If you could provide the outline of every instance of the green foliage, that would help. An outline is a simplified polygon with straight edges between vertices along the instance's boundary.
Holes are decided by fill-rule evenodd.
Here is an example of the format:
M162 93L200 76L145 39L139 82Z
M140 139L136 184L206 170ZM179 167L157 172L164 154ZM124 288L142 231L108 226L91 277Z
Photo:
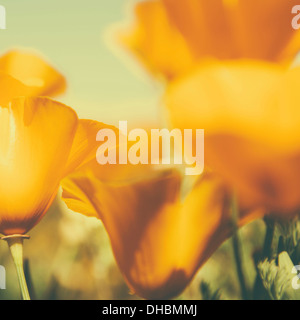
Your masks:
M202 297L203 300L221 300L221 297L220 290L214 291L212 291L208 283L204 281L203 280L200 284L200 290Z
M292 281L296 275L292 272L294 265L287 252L281 252L278 257L278 263L277 265L275 259L269 262L267 259L265 261L258 263L258 270L264 286L269 294L271 299L276 300L300 300L300 290L295 290L292 286Z
M282 251L287 251L287 252L291 257L294 256L297 261L299 261L297 255L297 248L300 241L300 222L297 216L297 219L295 219L291 221L276 221L275 234L275 238L278 242L278 250L279 254Z

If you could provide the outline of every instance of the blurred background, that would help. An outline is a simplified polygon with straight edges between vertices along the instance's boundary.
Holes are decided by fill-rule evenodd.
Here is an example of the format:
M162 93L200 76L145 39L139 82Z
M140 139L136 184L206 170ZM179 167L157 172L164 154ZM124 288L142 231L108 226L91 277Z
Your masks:
M159 124L161 119L159 112L161 89L138 65L133 58L119 48L114 40L113 30L121 21L125 21L133 2L122 0L87 0L83 2L68 0L1 0L0 4L6 6L7 16L7 30L0 30L1 54L12 48L21 48L37 52L66 76L68 84L67 93L57 99L76 110L80 118L90 118L118 126L118 120L127 120L131 126L135 123ZM67 209L58 197L45 217L30 233L31 239L25 242L26 273L29 279L32 298L41 299L138 299L128 289L114 261L108 238L100 221L93 218L86 218ZM241 299L233 256L231 239L222 246L202 268L192 283L178 299L207 299L215 297L214 293L218 290L222 299ZM250 284L255 281L255 270L252 257L261 246L264 225L260 220L241 229L246 272ZM19 299L20 295L16 273L6 243L0 242L0 264L5 266L7 274L7 290L0 290L0 299Z
M1 45L0 52L5 52L11 48L22 48L37 51L61 72L66 76L68 83L67 93L63 96L59 100L73 107L81 118L91 118L104 122L115 122L117 113L119 119L131 121L142 119L157 121L157 102L159 98L159 89L142 70L134 66L134 59L128 59L116 45L112 38L112 28L121 21L124 21L133 1L119 0L106 1L102 0L89 0L82 2L78 2L70 0L1 0L0 4L6 7L7 15L7 29L0 32Z

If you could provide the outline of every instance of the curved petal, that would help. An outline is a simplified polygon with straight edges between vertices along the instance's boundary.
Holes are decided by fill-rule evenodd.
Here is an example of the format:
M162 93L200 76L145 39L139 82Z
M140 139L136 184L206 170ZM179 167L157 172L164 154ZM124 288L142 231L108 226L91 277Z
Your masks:
M0 72L6 73L22 82L30 88L30 95L35 96L54 96L63 93L66 88L66 79L56 70L45 61L38 56L32 53L15 50L8 52L0 57Z
M21 82L10 76L4 73L0 72L0 86L1 90L0 99L0 105L3 106L7 106L9 102L11 102L13 98L15 98L21 96L28 96L30 93L30 88L26 86Z
M203 0L189 0L185 1L169 0L162 0L167 9L171 22L175 24L187 40L198 56L210 55L221 59L238 58L243 58L260 59L272 61L276 61L289 43L296 32L291 26L291 8L299 3L295 0L288 1L284 0L213 0L209 1ZM299 50L299 45L295 53Z
M252 137L253 134L261 137L261 131L264 130L265 122L261 122L260 119L265 118L266 108L262 108L262 103L267 100L282 77L283 72L278 66L270 64L247 60L235 62L220 62L214 61L198 64L194 71L170 83L165 96L165 102L169 111L169 115L172 126L184 129L187 128L201 128L206 130L206 135L221 132L223 133L242 134Z
M291 10L293 6L298 4L296 0L209 0L149 0L136 4L135 9L135 26L124 32L123 42L148 68L153 74L164 75L166 79L171 79L186 72L192 68L192 64L202 59L213 58L225 60L242 58L263 60L285 64L291 62L300 48L300 31L295 31L291 26L292 15Z
M230 19L225 1L219 0L206 1L204 0L189 0L185 1L163 0L161 2L164 4L167 11L170 23L175 25L180 33L183 35L196 57L202 57L213 56L222 59L237 58L239 54L238 49L235 44L232 32Z
M66 167L65 171L65 175L77 169L96 158L96 152L101 143L96 141L96 137L99 130L105 129L109 129L114 131L117 137L118 135L118 129L112 126L92 120L81 119L78 121L78 125L74 139ZM111 148L115 148L118 147L114 144L111 144Z
M300 119L299 110L300 90L299 81L300 71L299 67L289 70L285 73L276 66L253 62L214 63L210 65L200 66L194 73L171 84L166 96L166 101L170 115L172 126L182 128L200 128L205 129L205 162L221 174L242 193L245 201L257 205L265 205L269 210L292 211L299 206L299 177L300 173L298 163L300 148Z
M293 152L281 153L277 148L273 148L261 142L249 140L236 136L220 134L207 137L205 154L207 161L218 172L222 174L225 179L239 191L241 206L250 208L263 206L267 212L270 212L288 217L294 214L299 207L300 203L300 150Z
M46 98L16 98L6 107L0 107L0 175L1 179L0 188L0 232L4 234L24 233L34 226L43 215L51 203L56 193L66 165L78 122L77 116L73 110L59 103Z
M181 178L178 173L174 172L152 174L151 178L139 180L131 183L103 183L98 175L97 168L88 174L76 173L63 180L63 199L69 208L89 216L100 217L108 233L116 260L130 288L140 296L151 299L168 298L178 295L189 283L199 268L230 233L231 229L227 193L221 181L210 174L206 174L193 189L184 200L181 200ZM258 216L245 216L243 224Z
M189 68L194 60L193 56L187 44L182 36L175 27L171 25L164 7L160 0L153 1L144 1L137 4L135 8L136 21L134 25L121 32L119 37L121 42L124 46L129 48L154 75L171 79Z
M199 64L195 71L171 83L166 93L165 101L169 112L172 125L179 128L201 128L206 130L206 134L217 134L221 133L238 135L263 142L284 150L297 149L300 142L298 133L300 122L298 103L299 99L299 87L298 78L300 74L300 67L292 69L286 72L275 64L253 61L238 61L234 62L212 62Z

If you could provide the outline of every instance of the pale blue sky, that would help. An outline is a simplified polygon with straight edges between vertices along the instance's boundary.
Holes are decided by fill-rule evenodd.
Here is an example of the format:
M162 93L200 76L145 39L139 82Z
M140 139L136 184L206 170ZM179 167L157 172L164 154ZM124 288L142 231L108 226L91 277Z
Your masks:
M40 52L62 72L66 75L69 85L67 94L59 98L59 100L72 106L78 113L80 117L91 118L106 122L115 123L120 120L146 120L152 122L158 117L159 86L148 77L146 73L136 66L133 59L130 64L130 59L126 59L126 53L121 60L118 54L107 45L109 38L108 28L115 23L125 20L128 1L124 0L87 0L83 1L65 0L0 0L0 4L6 6L7 16L7 30L0 30L1 52L17 47L32 48Z

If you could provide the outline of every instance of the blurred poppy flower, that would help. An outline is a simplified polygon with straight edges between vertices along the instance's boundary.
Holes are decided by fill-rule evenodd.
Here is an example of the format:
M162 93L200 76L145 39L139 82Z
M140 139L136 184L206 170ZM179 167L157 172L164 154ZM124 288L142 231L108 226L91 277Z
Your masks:
M94 121L84 120L79 120L75 112L70 108L48 98L34 97L25 97L27 90L32 90L10 76L0 74L1 93L0 106L0 217L0 232L6 235L26 233L42 218L51 204L57 192L61 179L86 162L95 157L96 149L100 144L95 141L96 133L106 125Z
M299 104L300 98L300 88L299 84L300 68L298 67L286 71L277 65L264 62L250 61L233 61L204 63L197 66L194 71L170 84L165 99L172 125L179 128L205 128L205 164L222 174L224 178L240 192L241 200L245 205L256 206L263 206L269 211L284 213L292 212L300 207L300 136L299 132L300 124Z
M151 72L158 76L162 76L169 80L193 68L193 64L201 59L212 57L223 60L244 58L249 59L256 59L283 63L292 60L300 47L300 34L291 27L291 10L293 6L298 4L296 0L209 0L146 0L135 5L135 23L120 34L121 40L148 68Z
M291 27L291 9L298 1L246 0L214 0L210 1L200 0L177 1L173 0L149 0L136 5L136 23L129 31L124 33L123 41L145 64L155 75L162 75L169 80L165 100L167 107L171 126L178 128L203 128L205 132L205 164L223 176L227 182L239 192L241 205L248 207L262 206L269 211L291 213L300 206L299 179L298 106L297 68L285 73L283 69L290 65L299 48L300 33Z
M12 50L0 56L0 72L11 76L18 80L27 86L28 94L35 96L55 96L64 92L66 88L66 81L63 75L62 75L45 61L37 55L29 52L17 50Z
M182 193L184 189L182 177L175 171L153 171L148 168L149 172L143 174L141 168L128 174L128 167L123 165L123 170L119 169L119 174L115 181L108 183L103 183L103 168L97 164L89 164L63 180L63 199L71 210L90 216L100 218L108 233L116 260L131 290L142 297L150 299L170 298L179 294L189 283L199 268L228 236L232 230L231 214L228 205L227 191L218 178L208 173L203 176L185 198ZM241 217L240 224L246 223L259 216L258 212L250 214L245 214ZM122 177L127 178L131 177L131 181L121 182Z

